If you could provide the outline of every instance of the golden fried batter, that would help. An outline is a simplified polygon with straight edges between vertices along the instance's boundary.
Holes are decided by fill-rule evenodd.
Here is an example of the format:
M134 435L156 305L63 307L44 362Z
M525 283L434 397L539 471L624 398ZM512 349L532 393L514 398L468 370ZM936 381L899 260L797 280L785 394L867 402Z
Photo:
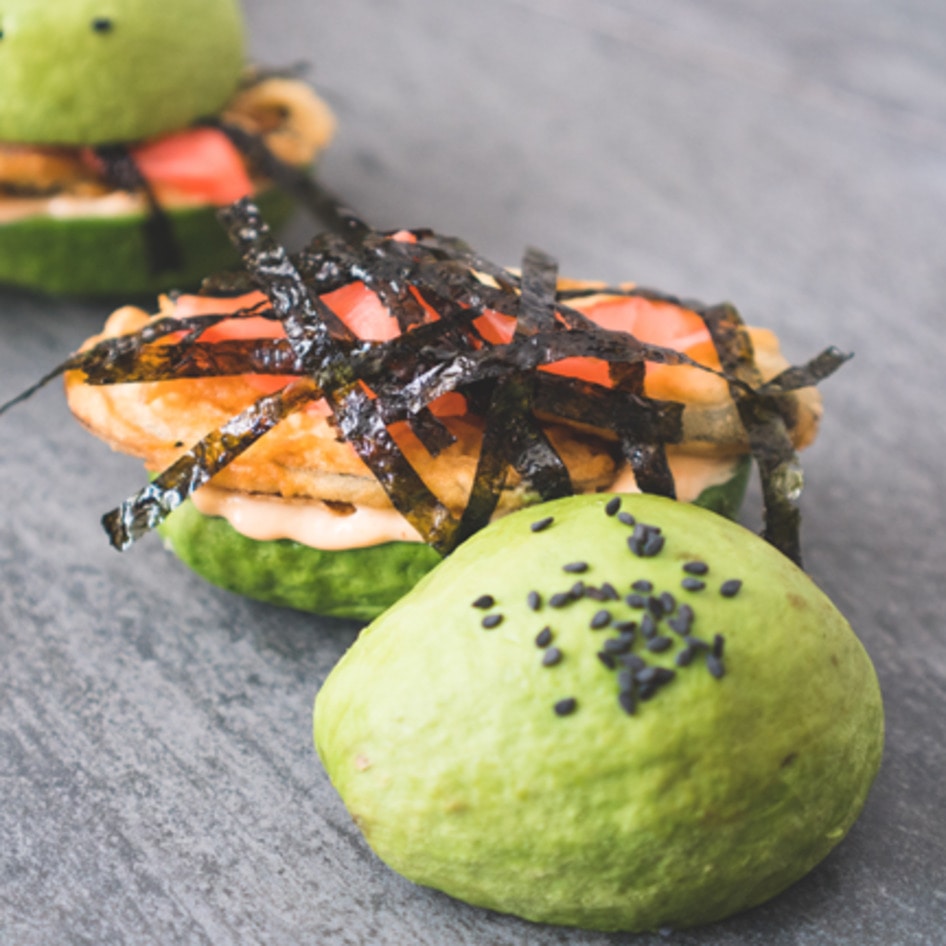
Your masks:
M244 376L96 386L85 384L82 372L72 371L65 376L69 406L83 424L118 451L141 457L149 471L162 470L200 439L251 405L263 392L259 377ZM213 484L224 489L291 498L310 498L382 508L390 506L386 494L350 445L339 436L322 401L287 418L214 477ZM674 452L724 458L746 453L749 447L724 380L699 368L658 366L647 374L646 389L649 396L686 403L683 441ZM482 434L482 421L469 415L443 419L457 441L435 458L430 456L405 423L394 425L391 431L404 454L435 494L456 514L464 509L474 478ZM566 465L578 491L608 488L620 464L616 444L597 434L558 424L547 426L547 434ZM796 446L804 446L814 437L821 411L820 397L813 388L784 399ZM752 329L751 334L761 375L767 380L788 366L771 331ZM88 348L101 338L139 331L151 318L140 308L125 306L111 315L101 335L88 340ZM689 347L688 354L707 365L719 367L711 342ZM507 483L501 507L517 504L515 479ZM172 314L175 306L165 296L159 316ZM591 300L579 300L574 306L591 305Z

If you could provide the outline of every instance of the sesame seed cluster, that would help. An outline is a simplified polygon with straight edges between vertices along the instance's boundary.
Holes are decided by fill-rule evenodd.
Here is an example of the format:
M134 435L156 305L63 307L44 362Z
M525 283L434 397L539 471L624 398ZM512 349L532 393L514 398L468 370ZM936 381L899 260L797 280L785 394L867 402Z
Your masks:
M700 599L710 593L729 599L738 595L744 582L739 578L714 579L709 562L694 559L682 563L678 589L657 589L649 578L638 577L631 581L625 594L609 580L596 584L586 580L592 566L584 560L564 561L561 566L562 576L580 576L569 586L545 596L535 589L528 591L525 602L530 611L548 618L548 622L535 634L534 643L542 652L539 667L556 668L567 658L566 651L556 643L555 613L585 599L601 604L588 621L589 632L606 632L596 653L598 660L616 675L618 708L628 715L635 715L640 703L650 700L675 680L679 671L701 665L717 681L725 676L725 634L699 635L697 625ZM665 537L660 526L641 522L621 508L621 498L615 495L604 507L604 514L630 530L624 542L633 560L654 559L664 551ZM494 596L485 592L470 602L474 608L487 612L480 621L483 630L493 630L503 623L505 616ZM555 715L568 716L579 708L579 699L573 694L558 699L552 706ZM531 523L530 529L535 534L554 528L554 516L546 516ZM648 661L649 655L663 654L676 648L672 667Z

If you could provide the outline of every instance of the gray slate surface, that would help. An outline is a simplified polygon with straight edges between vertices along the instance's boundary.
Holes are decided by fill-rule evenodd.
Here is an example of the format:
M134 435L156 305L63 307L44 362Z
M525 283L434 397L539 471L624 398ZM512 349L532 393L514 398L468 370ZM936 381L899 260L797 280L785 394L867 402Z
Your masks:
M492 258L514 266L527 243L544 247L573 275L642 282L706 300L732 299L749 320L775 327L795 361L833 342L858 354L824 389L828 411L820 442L807 455L804 545L808 570L847 614L877 665L889 713L886 762L862 818L842 845L806 879L766 906L711 928L674 935L681 945L946 944L946 645L943 640L943 443L946 168L946 6L929 0L801 0L792 4L744 0L485 0L481 2L253 0L247 3L256 59L273 65L305 60L341 121L323 178L378 226L426 225L463 236ZM2 944L86 943L559 944L590 946L663 940L542 927L466 906L397 878L372 856L327 782L310 742L310 702L329 669L354 639L357 627L257 605L207 587L148 540L121 556L108 547L97 518L142 483L138 464L114 455L71 421L55 385L0 421L0 934ZM0 400L27 386L101 324L108 306L49 300L8 291L0 294ZM311 226L303 219L291 231L300 240Z

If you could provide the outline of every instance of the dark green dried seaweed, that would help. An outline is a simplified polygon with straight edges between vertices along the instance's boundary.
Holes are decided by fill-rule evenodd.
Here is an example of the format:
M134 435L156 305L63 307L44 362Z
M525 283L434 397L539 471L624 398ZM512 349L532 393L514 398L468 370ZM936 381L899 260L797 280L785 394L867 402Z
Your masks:
M570 495L573 490L567 467L552 445L534 413L535 378L529 373L515 368L494 382L482 445L469 501L463 515L458 537L460 541L487 524L497 506L510 469L519 473L523 494L544 500ZM555 291L557 280L557 263L540 251L530 248L524 256L520 313L513 338L521 341L555 325Z
M790 393L828 378L849 356L832 348L762 384L750 341L737 312L729 305L707 307L647 288L595 287L557 290L557 263L539 250L526 250L520 276L494 265L462 241L421 229L397 234L374 231L307 177L306 189L335 225L293 256L274 240L254 204L243 200L221 211L220 218L245 264L243 269L208 278L204 292L227 295L263 290L268 300L236 313L155 319L137 333L107 339L71 357L24 394L0 408L1 413L64 371L82 371L90 385L255 373L299 379L256 402L218 430L214 430L135 496L104 518L113 542L122 549L158 523L190 494L291 413L324 396L340 435L347 439L398 509L440 553L445 553L491 519L503 490L515 485L521 501L532 502L569 494L573 489L568 471L546 434L546 424L567 424L607 440L630 464L643 491L675 495L665 447L683 440L683 404L652 399L644 394L644 363L694 366L725 378L760 471L765 507L765 537L797 562L800 558L797 497L801 472L787 431L794 402ZM646 344L627 333L602 329L568 302L599 293L635 296L686 307L704 319L719 354L721 370L707 368L674 349ZM484 434L467 508L457 517L435 495L402 452L394 425L404 421L432 456L450 444L453 436L430 408L448 392L463 395L471 416L480 418ZM351 283L363 283L398 322L400 335L384 343L359 340L322 297ZM204 332L225 320L253 316L280 321L286 337L203 342ZM567 358L592 358L608 364L609 386L538 370ZM489 342L478 319L488 313L508 318L509 341Z
M326 329L326 315L333 316L324 302L310 291L284 249L275 241L256 207L247 200L220 211L220 217L251 275L270 300L298 357L309 364L318 361L314 373L334 414L339 429L384 489L395 508L405 516L435 549L444 553L451 548L457 521L423 481L406 459L389 432L377 406L352 375L348 358L351 348L340 344Z
M220 130L245 157L256 172L268 178L334 231L357 240L364 236L368 229L362 221L324 188L316 183L306 169L297 167L282 160L268 148L262 135L253 133L218 118L207 118L201 123Z
M709 329L723 369L730 381L730 392L749 439L750 449L759 469L764 505L764 538L801 567L802 563L799 531L800 523L799 501L803 485L802 470L777 398L771 394L761 393L762 381L755 363L751 340L743 322L735 308L727 303L702 309L699 313ZM835 369L841 363L834 360Z
M126 549L137 539L158 525L195 490L207 482L289 414L322 396L321 390L309 379L299 379L275 394L262 397L219 429L210 433L179 458L145 487L102 518L102 523L114 547L120 550Z
M183 252L170 219L159 203L150 184L139 169L128 147L121 144L109 144L93 148L102 165L103 177L107 184L116 189L143 193L148 207L148 213L141 225L150 272L155 275L180 269L183 261Z

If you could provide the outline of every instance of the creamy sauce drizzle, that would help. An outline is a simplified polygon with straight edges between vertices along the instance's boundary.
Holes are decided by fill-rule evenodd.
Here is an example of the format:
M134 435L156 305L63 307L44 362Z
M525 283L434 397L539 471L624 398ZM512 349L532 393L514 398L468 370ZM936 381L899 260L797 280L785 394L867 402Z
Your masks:
M248 494L205 486L192 495L193 503L202 514L210 516L222 516L240 533L250 538L262 541L290 539L311 547L324 550L338 550L364 547L394 541L422 542L421 536L400 513L393 509L379 509L356 505L341 512L321 501L310 499L287 499Z
M362 506L353 506L340 511L318 500L270 497L221 489L207 485L192 494L193 503L203 515L224 517L234 529L247 537L262 541L290 539L313 548L330 551L364 547L395 541L422 542L421 536L402 515L392 508L380 509ZM679 499L686 502L694 499L706 488L726 482L733 474L735 460L704 458L672 454L668 459L675 478ZM630 467L624 467L608 488L609 492L639 492Z
M98 218L116 217L147 213L148 207L143 196L122 191L113 191L100 196L81 196L61 194L45 198L12 198L0 199L0 225L40 215L55 219ZM178 193L171 194L163 192L161 204L168 209L178 209L188 206L207 205L207 201L194 196Z

